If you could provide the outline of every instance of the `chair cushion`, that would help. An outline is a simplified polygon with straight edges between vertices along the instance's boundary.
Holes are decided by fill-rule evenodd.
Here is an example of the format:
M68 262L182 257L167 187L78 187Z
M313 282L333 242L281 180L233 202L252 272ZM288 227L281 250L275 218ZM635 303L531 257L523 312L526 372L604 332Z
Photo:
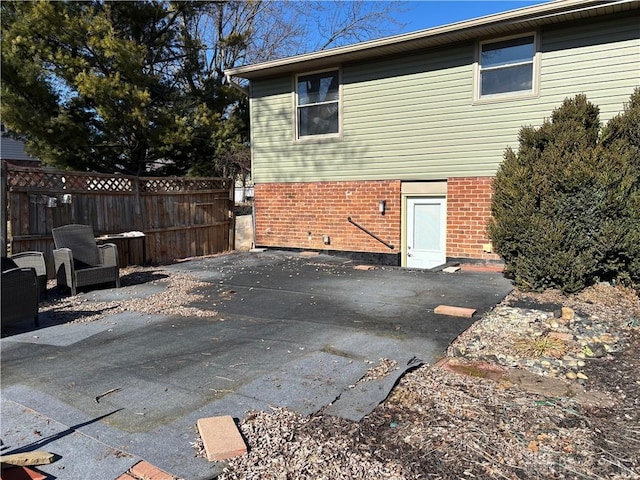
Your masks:
M1 272L1 278L2 288L0 289L1 297L1 317L2 325L4 326L15 321L27 318L36 318L38 313L38 290L35 272L30 268L16 268Z
M52 229L54 241L56 248L69 248L72 252L74 263L76 268L84 268L90 266L97 266L101 264L100 256L92 227L87 225L76 225L72 224Z
M117 280L119 273L117 267L113 266L105 267L99 266L97 267L89 267L76 270L75 273L76 279L75 279L77 287L112 282Z

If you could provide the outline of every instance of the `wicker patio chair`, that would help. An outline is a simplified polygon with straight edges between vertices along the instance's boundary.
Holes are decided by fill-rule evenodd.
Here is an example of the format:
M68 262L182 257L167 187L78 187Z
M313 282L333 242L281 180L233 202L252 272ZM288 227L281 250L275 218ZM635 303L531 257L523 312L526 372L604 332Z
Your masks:
M34 251L28 251L26 252L21 252L10 256L9 258L14 262L17 267L26 268L33 268L36 274L36 278L37 278L39 298L43 293L46 297L47 291L47 272L44 254L42 252Z
M92 227L87 225L72 224L52 229L55 248L53 252L57 284L70 288L72 295L76 295L78 287L114 282L116 287L120 287L117 245L109 243L97 246Z
M28 318L33 318L37 327L38 325L38 311L39 295L36 274L32 268L12 268L1 273L1 322L3 327Z

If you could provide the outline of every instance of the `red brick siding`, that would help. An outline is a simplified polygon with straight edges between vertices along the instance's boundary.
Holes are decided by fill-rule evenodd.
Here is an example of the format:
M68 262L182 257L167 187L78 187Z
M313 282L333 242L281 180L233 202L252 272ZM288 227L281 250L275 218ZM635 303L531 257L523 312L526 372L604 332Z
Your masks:
M489 218L492 193L492 185L493 177L468 177L464 178L449 178L447 182L447 257L467 258L495 260L500 258L496 255L483 252L483 244L490 243L486 229Z
M256 246L382 253L399 253L401 241L401 181L353 181L344 182L276 183L255 185ZM493 177L467 177L463 178L449 178L447 182L447 257L498 260L498 255L483 252L483 245L491 243L485 230L489 219ZM392 251L348 222L349 217L395 247ZM378 212L378 200L386 199L386 211L384 216ZM330 235L330 245L324 245L322 235Z
M256 220L256 245L260 246L382 253L398 253L400 245L401 205L400 181L371 181L256 184L254 209ZM391 250L348 222L348 217L395 247ZM379 214L378 200L386 200L386 215ZM330 245L323 245L323 235L330 235Z

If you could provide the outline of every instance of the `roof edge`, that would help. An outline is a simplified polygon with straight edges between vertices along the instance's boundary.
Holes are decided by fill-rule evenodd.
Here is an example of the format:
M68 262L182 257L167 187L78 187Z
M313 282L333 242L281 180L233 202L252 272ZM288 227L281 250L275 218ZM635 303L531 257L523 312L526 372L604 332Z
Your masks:
M436 37L441 37L467 30L474 30L497 25L544 18L550 19L555 16L573 12L592 9L597 7L631 3L638 3L637 0L557 0L544 3L475 18L431 28L377 39L345 46L298 55L244 66L236 67L225 70L225 75L249 79L268 76L289 68L293 70L295 65L320 61L334 57L360 54L364 57L372 55L372 51L385 47L394 45L405 44Z

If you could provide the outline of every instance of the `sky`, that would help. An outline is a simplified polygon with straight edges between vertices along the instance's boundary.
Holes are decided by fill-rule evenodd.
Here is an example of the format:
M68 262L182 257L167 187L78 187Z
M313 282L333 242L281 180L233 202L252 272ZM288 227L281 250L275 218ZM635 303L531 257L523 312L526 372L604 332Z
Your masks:
M479 0L439 0L413 1L409 0L401 4L404 11L396 14L396 19L400 22L406 24L398 33L406 33L434 27L469 19L543 3L547 1L539 0L518 1L502 0L485 1Z

